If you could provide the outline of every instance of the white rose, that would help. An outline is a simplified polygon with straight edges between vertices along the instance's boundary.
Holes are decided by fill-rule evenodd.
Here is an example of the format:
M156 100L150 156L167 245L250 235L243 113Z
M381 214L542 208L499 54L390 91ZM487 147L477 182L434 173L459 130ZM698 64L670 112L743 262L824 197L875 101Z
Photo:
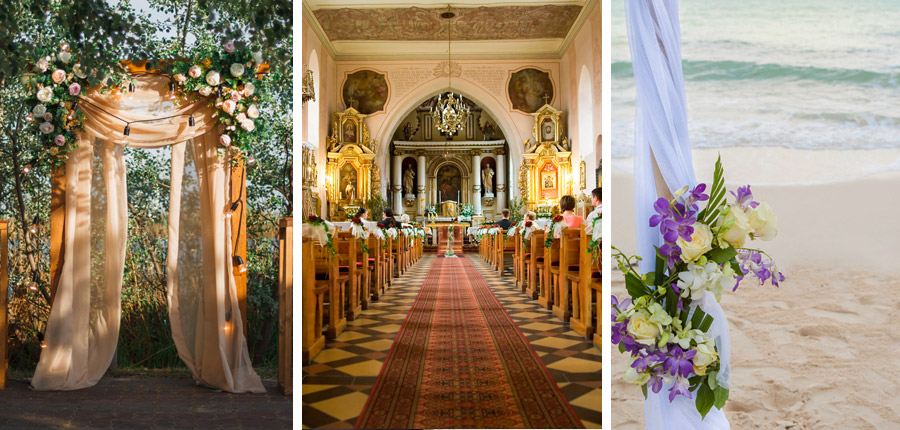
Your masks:
M763 240L773 240L777 235L777 218L771 207L765 202L760 202L756 208L752 209L749 215L749 222L753 229L753 237Z
M256 104L251 104L247 109L247 116L250 118L254 119L258 117L259 116L259 112Z
M739 248L743 247L745 241L752 228L749 219L741 206L737 205L732 205L729 212L722 220L722 225L734 220L734 222L721 238L735 248Z
M41 87L37 92L37 98L42 102L49 102L53 97L53 93L52 88L48 87Z
M44 135L49 134L53 132L55 128L53 124L49 122L45 122L41 124L40 123L39 129Z
M258 63L262 63L262 52L260 51L255 51L251 54L254 62Z
M43 115L44 120L48 122L52 121L53 117L53 115L49 112L48 112Z
M58 53L58 57L63 63L67 64L71 61L72 55L71 53L65 51Z
M246 83L243 90L246 96L250 96L254 94L255 90L255 86L251 83Z
M212 88L207 86L204 86L199 89L199 93L204 96L209 96L211 93L212 95Z
M242 122L246 120L247 118L247 116L243 113L239 113L235 118L238 122Z
M80 63L73 66L73 71L74 73L78 78L85 79L87 75L84 72Z
M230 115L233 114L236 107L236 103L234 101L230 100L226 100L222 105L222 109L227 113Z
M694 230L690 242L686 242L681 236L677 239L676 244L681 250L681 257L684 262L689 263L694 261L702 255L711 250L713 236L709 227L705 224L697 222L692 225Z
M42 104L39 104L35 105L32 111L34 117L42 117L47 111L46 106Z
M244 73L244 68L243 64L237 63L233 63L230 67L230 72L233 76L238 77L242 76Z
M697 348L697 352L692 360L694 372L698 375L702 376L706 374L706 368L718 359L718 357L714 347L707 344L700 344Z
M187 79L185 75L183 74L176 74L175 76L175 80L180 83L184 83L186 80Z
M241 123L241 127L246 130L246 131L251 132L255 129L255 124L253 120L246 120L242 122Z
M626 327L628 334L632 336L636 342L646 345L651 345L655 344L659 331L657 324L649 322L649 317L643 310L633 313Z
M211 86L215 86L219 84L220 80L220 76L218 72L213 70L212 70L207 73L206 78L206 82Z
M202 70L199 66L195 65L193 65L189 70L189 75L194 78L199 78L202 74Z
M46 72L46 71L49 67L49 62L46 58L41 58L36 64L36 65L41 71L42 72Z

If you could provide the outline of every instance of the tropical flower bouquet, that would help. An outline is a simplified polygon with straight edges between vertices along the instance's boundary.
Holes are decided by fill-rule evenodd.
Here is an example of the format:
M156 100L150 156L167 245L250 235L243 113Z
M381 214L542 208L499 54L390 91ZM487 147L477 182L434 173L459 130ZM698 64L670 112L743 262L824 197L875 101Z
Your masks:
M622 300L612 296L612 343L618 345L619 352L631 354L631 361L623 376L624 380L639 385L646 398L648 388L659 394L664 385L669 386L668 398L671 403L679 394L694 400L699 413L704 418L713 406L721 409L728 399L729 389L721 383L728 378L718 378L721 364L716 340L709 335L713 320L699 305L711 293L717 302L726 288L735 291L746 277L755 277L759 286L768 282L777 287L785 278L765 251L744 247L747 240L773 240L777 234L776 217L768 203L755 201L749 185L732 192L733 202L727 203L722 165L720 160L716 163L713 183L709 194L705 194L706 184L700 184L692 189L686 187L676 192L672 201L660 197L654 204L655 213L648 222L651 227L658 227L665 243L657 249L654 271L641 275L631 266L641 257L627 256L613 246L614 255L625 278L626 288L630 297Z

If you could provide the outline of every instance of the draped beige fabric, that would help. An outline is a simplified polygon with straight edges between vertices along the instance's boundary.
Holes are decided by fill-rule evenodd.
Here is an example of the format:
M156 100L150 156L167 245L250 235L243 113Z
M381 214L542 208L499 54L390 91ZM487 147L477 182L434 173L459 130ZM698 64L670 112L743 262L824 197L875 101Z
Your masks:
M136 77L136 92L128 94L103 94L97 89L91 90L79 106L86 112L85 131L79 134L79 148L71 153L66 166L66 219L62 273L45 334L45 345L31 385L38 390L71 390L94 386L109 366L117 346L121 307L121 288L127 237L127 204L123 145L144 148L172 146L172 165L167 272L167 290L173 337L179 354L199 384L232 392L265 392L250 362L232 272L232 228L224 213L230 205L230 162L216 154L215 110L206 106L206 101L176 104L167 91L168 78L157 76ZM130 124L130 137L123 136L124 121L154 120ZM188 127L188 117L161 118L181 114L193 114L196 126Z

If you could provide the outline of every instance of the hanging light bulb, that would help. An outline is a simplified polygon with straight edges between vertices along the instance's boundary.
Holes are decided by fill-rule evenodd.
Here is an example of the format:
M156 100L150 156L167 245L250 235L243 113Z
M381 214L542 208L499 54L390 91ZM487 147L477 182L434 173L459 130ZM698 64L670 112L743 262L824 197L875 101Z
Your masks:
M225 216L226 219L231 219L233 215L233 212L236 211L240 203L240 200L234 202L233 203L228 211L226 211Z
M175 100L175 83L174 81L170 81L168 85L169 95L169 99Z
M194 135L196 131L194 127L195 127L195 121L193 116L192 115L188 117L190 118L189 119L188 123L189 127L189 135Z
M33 116L30 114L28 114L25 118L26 121L28 122L32 122L33 120Z
M235 267L236 265L239 269L239 273L243 273L247 272L247 267L243 260L241 256L234 256L233 260Z
M32 158L31 160L27 162L23 168L23 173L25 174L29 174L34 167L36 163L36 158Z
M38 224L40 220L39 216L35 215L32 225L29 231L30 231L31 234L36 234L37 232Z
M127 143L128 137L130 134L130 124L126 124L126 125L123 131L123 136L120 142L124 144L125 143Z
M32 291L38 291L39 272L35 271L32 278L31 282L29 285L29 289Z
M131 81L129 84L128 90L130 93L134 93L135 91L135 86L134 81Z

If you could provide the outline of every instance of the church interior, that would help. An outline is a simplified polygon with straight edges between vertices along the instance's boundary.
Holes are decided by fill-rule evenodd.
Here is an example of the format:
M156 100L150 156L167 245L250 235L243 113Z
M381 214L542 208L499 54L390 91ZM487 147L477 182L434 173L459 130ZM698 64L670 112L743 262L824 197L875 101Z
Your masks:
M304 428L599 428L601 420L600 262L601 224L601 8L599 0L458 0L447 3L395 0L303 0L302 5L302 303L302 415Z

